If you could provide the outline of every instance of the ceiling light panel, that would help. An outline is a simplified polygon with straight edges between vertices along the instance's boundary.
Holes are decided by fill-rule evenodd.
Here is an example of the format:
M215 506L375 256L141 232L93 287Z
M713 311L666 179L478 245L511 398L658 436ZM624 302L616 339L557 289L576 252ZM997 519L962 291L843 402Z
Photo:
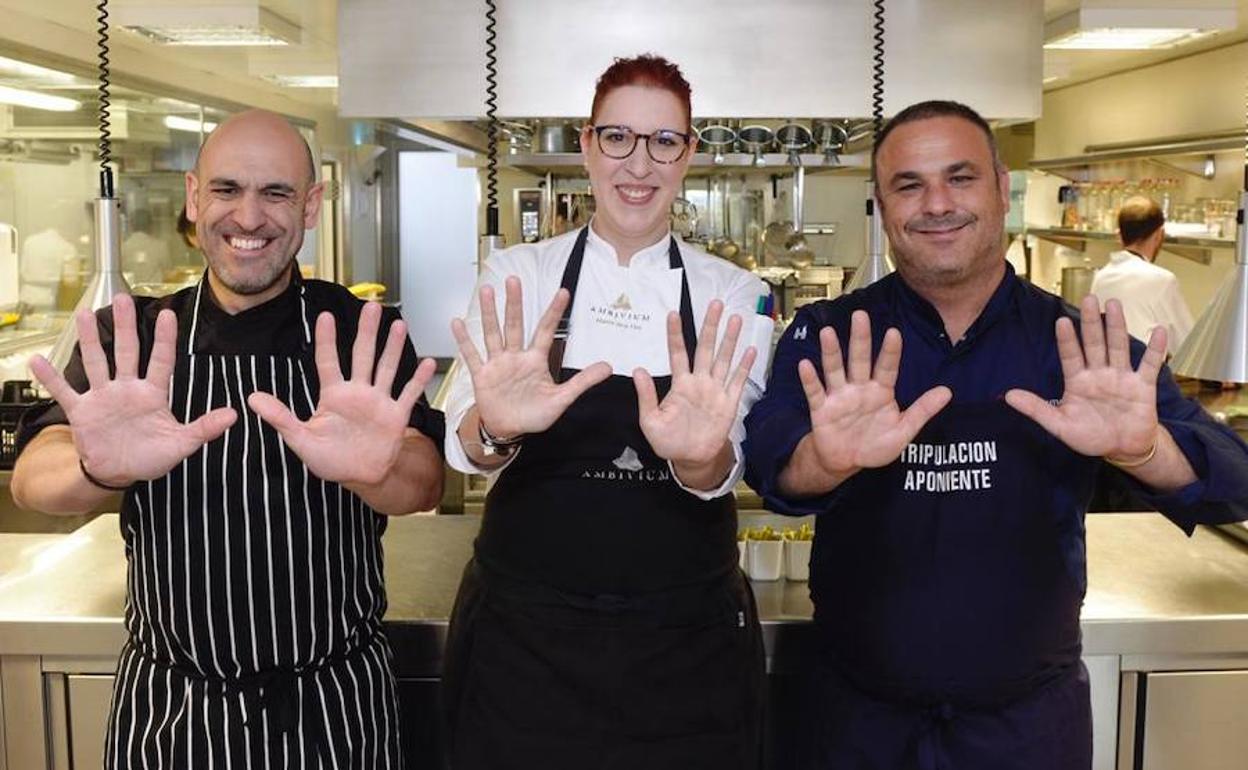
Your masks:
M257 4L251 5L234 5L140 6L123 6L115 11L118 26L162 45L216 47L254 46L282 46L300 43L302 30L299 26Z
M78 110L81 106L80 101L59 96L55 96L25 89L19 89L0 85L0 103L15 105L37 109L61 112L68 112Z
M1140 7L1096 6L1089 0L1076 10L1053 19L1045 25L1045 49L1074 50L1132 50L1166 48L1182 45L1237 26L1237 10L1233 3L1217 7L1194 8L1164 7L1155 4L1146 6L1142 0Z

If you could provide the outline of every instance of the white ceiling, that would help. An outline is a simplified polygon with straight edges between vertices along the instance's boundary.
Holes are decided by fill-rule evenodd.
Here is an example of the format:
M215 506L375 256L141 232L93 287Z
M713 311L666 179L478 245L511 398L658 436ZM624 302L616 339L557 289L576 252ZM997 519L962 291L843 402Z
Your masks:
M113 46L128 50L146 60L174 62L246 87L251 92L266 91L318 109L335 108L338 94L332 89L282 88L263 79L264 74L335 74L337 69L337 17L339 0L110 0L114 8L143 5L227 5L259 1L269 9L302 27L302 43L278 48L238 49L173 48L157 45L135 35L114 29ZM1175 49L1156 51L1046 51L1044 55L1046 74L1062 74L1061 79L1046 85L1045 90L1061 88L1121 71L1138 68L1248 39L1248 0L1235 0L1239 6L1239 28ZM80 41L95 30L94 3L87 0L0 0L0 18L25 18L74 31ZM1046 21L1078 8L1081 0L1043 0ZM1214 0L1132 0L1131 5L1156 4L1196 7ZM17 40L30 48L42 48L47 44L41 39ZM145 74L149 80L162 81L158 64ZM75 52L79 60L93 60L94 50Z
M1060 79L1044 86L1045 91L1057 89L1116 73L1139 68L1248 40L1248 0L1229 0L1238 6L1239 24L1237 28L1177 48L1151 51L1102 51L1046 50L1044 54L1045 75L1061 75ZM1162 6L1171 8L1208 7L1211 3L1220 4L1226 0L1134 0L1120 3L1125 6ZM1044 0L1045 20L1050 21L1080 7L1081 0Z

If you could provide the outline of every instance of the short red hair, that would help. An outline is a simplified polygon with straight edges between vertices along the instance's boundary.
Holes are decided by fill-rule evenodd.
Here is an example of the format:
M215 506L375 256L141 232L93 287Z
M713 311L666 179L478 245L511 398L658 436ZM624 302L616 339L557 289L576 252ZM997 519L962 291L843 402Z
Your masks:
M690 129L692 125L691 88L677 65L660 56L653 54L642 54L631 58L616 58L613 64L604 71L597 81L589 120L593 122L603 99L617 88L633 85L662 89L672 93L684 105Z

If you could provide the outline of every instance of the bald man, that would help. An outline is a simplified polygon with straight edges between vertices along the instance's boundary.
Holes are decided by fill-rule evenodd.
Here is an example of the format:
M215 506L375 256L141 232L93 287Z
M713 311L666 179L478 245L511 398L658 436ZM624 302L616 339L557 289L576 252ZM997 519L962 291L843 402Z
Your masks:
M1182 345L1195 323L1181 292L1178 278L1170 271L1154 263L1163 245L1165 217L1160 205L1146 196L1133 196L1123 203L1118 216L1118 230L1122 249L1111 253L1107 264L1095 273L1090 292L1103 304L1113 298L1121 302L1129 334L1141 340L1147 340L1153 329L1160 326L1167 331L1168 350L1175 351Z
M87 512L122 491L120 522L128 564L125 624L130 638L121 653L108 729L105 768L194 767L401 768L396 692L381 622L386 605L380 544L388 515L432 508L441 496L443 422L420 395L434 370L430 359L419 363L396 312L358 301L339 285L301 278L294 258L308 229L318 221L322 190L306 143L284 119L256 110L227 119L208 139L186 181L186 204L208 267L198 285L162 299L116 297L112 308L75 317L81 344L63 375L38 356L30 366L56 400L28 417L19 435L21 451L10 488L19 505L61 515Z

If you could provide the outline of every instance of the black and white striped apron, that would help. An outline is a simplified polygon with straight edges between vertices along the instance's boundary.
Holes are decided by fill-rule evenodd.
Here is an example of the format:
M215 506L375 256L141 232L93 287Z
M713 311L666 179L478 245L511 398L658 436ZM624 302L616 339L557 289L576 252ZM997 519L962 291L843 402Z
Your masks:
M312 476L276 432L246 408L245 397L256 390L273 393L305 421L313 413L319 390L312 354L311 322L302 283L273 301L298 301L305 347L295 355L215 355L195 348L205 290L201 279L186 333L179 333L180 350L170 393L170 409L184 423L221 405L236 408L239 418L223 437L201 448L162 478L135 485L127 493L121 518L128 565L126 624L130 636L119 661L107 736L105 769L140 768L402 768L396 688L381 622L385 609L381 539L386 520L350 491Z

